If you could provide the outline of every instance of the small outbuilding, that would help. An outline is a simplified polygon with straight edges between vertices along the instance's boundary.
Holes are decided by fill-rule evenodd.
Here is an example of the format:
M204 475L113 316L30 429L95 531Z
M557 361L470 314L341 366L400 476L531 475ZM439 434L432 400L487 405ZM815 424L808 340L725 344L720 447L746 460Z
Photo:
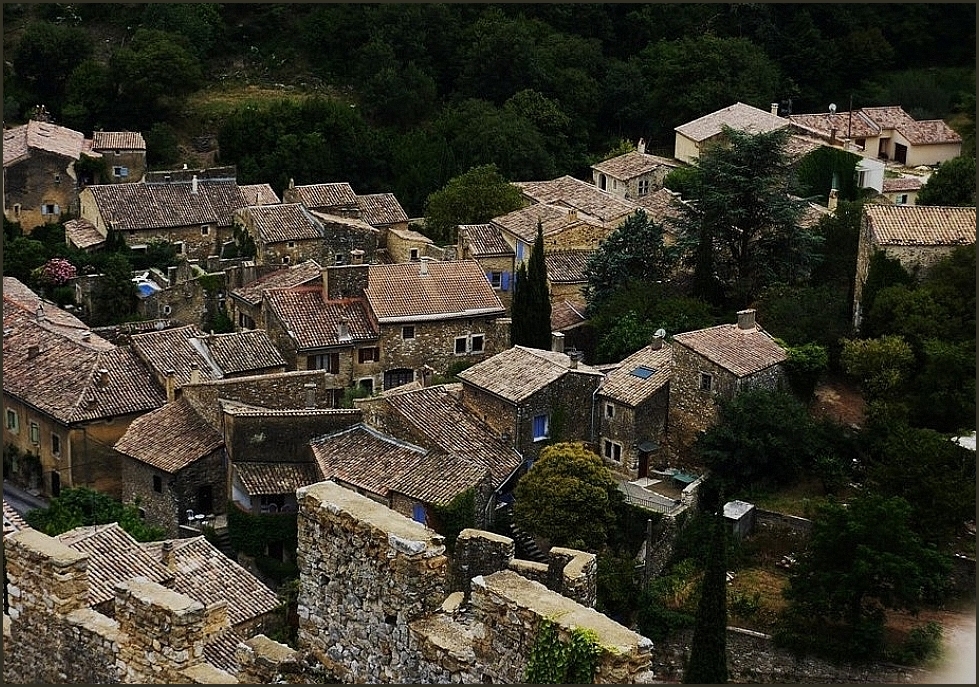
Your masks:
M755 521L756 510L753 504L739 500L733 500L725 503L723 510L723 516L726 522L730 525L732 533L739 539L743 538L753 530Z

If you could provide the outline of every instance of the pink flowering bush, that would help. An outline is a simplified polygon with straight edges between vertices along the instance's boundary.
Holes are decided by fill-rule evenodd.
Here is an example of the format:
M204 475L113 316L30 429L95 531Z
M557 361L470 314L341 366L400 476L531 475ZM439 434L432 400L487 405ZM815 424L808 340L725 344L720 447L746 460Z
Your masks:
M41 267L38 276L38 280L45 285L60 286L65 284L77 276L77 270L75 266L67 260L63 258L51 258Z

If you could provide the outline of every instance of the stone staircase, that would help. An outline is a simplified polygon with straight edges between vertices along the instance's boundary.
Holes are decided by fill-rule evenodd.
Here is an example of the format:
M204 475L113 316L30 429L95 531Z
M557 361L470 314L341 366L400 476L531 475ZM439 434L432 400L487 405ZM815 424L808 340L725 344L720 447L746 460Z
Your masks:
M533 536L521 528L516 523L510 522L510 528L515 544L515 553L517 558L547 564L549 560L546 554L542 552Z

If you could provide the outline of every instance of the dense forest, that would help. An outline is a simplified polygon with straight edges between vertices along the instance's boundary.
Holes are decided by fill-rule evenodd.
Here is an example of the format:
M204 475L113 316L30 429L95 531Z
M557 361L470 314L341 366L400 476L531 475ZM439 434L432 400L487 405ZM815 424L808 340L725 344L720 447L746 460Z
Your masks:
M42 103L58 123L80 130L141 130L147 138L152 163L159 167L186 161L188 154L216 141L220 163L237 165L241 182L269 182L280 192L291 177L298 183L346 180L360 193L393 191L412 217L421 214L428 195L471 167L492 163L510 180L551 178L565 173L584 178L589 166L623 141L646 140L653 151L671 152L673 127L739 100L766 109L778 101L781 114L824 111L832 101L840 108L899 104L914 117L956 119L975 109L975 4L175 4L4 4L4 119L6 126L24 121Z

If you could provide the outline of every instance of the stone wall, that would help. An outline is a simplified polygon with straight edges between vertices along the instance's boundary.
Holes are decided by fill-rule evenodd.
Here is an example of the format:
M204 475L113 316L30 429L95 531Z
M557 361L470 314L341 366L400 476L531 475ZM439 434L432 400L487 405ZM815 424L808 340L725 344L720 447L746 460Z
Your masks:
M11 221L20 222L24 234L29 234L38 226L61 221L67 212L77 212L78 194L73 160L65 156L38 149L32 149L29 158L4 169L4 190L5 212ZM61 214L41 214L42 204L58 204ZM15 212L14 205L20 205L19 212ZM56 176L60 176L60 182L55 182Z
M302 410L286 413L237 414L230 412L225 414L224 433L230 460L234 462L290 463L311 461L313 457L308 443L313 438L339 431L360 422L362 413L355 409L338 409L325 412L318 409L307 413Z
M280 409L299 409L307 407L307 395L306 384L314 384L314 407L319 408L332 408L331 398L326 392L331 388L323 371L294 371L282 373L205 381L196 384L184 384L181 393L200 415L213 427L220 427L222 423L221 399L267 408Z

